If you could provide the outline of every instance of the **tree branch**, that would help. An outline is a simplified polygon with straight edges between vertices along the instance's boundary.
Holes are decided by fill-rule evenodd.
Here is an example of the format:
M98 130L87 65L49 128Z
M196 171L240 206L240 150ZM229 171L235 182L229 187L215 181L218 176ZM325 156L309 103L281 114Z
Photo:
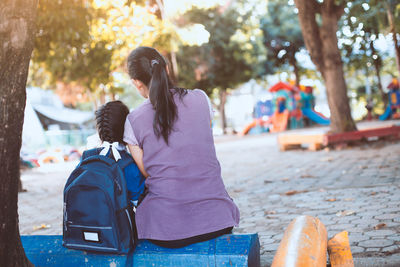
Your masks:
M324 0L323 4L324 3L325 6L326 4L327 8L332 9L334 8L335 4L335 0Z
M311 59L318 69L323 75L324 72L323 55L322 46L322 42L320 34L320 30L318 25L316 21L316 14L320 12L321 8L321 4L314 0L295 0L295 4L299 11L298 15L303 36L306 47L309 52Z

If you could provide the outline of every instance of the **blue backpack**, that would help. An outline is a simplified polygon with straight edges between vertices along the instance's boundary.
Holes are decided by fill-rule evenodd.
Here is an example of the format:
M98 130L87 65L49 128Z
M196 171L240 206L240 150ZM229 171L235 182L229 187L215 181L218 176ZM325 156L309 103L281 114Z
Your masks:
M134 220L134 214L132 205L128 198L127 187L123 172L126 167L134 162L132 158L126 151L120 151L121 159L117 162L113 159L109 157L110 151L107 156L98 155L101 149L94 149L83 152L81 161L72 173L68 179L64 189L63 235L63 245L68 248L86 250L100 252L105 252L123 254L127 253L136 246L137 238Z

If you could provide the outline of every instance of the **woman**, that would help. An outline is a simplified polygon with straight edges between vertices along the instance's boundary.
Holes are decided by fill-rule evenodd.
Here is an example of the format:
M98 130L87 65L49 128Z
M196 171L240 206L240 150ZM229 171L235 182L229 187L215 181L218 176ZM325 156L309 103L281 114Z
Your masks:
M146 186L149 192L136 210L136 222L139 239L147 239L161 246L174 248L210 239L231 232L233 226L237 226L239 221L239 210L227 193L221 177L221 170L216 155L210 123L211 119L209 100L202 90L187 90L173 86L168 76L166 61L155 49L148 47L140 47L131 52L128 58L128 71L132 81L141 95L147 99L143 104L128 115L125 125L124 141L128 143L129 149L139 168L146 178Z

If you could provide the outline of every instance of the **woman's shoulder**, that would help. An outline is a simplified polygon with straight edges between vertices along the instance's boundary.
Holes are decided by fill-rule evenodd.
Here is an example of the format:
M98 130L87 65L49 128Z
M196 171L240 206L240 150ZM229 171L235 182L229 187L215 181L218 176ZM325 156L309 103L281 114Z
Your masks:
M196 88L197 89L193 89L193 93L194 92L201 95L206 98L208 98L208 96L206 92L204 90Z
M190 90L193 95L197 98L201 98L207 101L209 105L210 100L208 96L204 90L200 89L193 89L191 90Z
M188 95L189 99L191 97L196 97L194 98L201 97L207 97L207 95L203 90L199 89L195 88L197 89L182 89L185 90L183 94L182 93L183 97L187 97Z
M128 115L129 118L132 118L138 116L143 113L145 113L148 109L152 109L153 108L149 100L147 99L137 107L133 109L132 109Z
M204 90L198 88L194 88L194 89L187 90L194 94L206 94Z

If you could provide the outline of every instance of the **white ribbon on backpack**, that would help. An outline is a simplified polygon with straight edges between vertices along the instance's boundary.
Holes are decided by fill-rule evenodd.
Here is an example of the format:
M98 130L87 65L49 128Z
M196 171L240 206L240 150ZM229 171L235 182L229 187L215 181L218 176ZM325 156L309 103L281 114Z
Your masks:
M102 152L101 150L100 155L106 156L109 151L109 150L111 146L112 153L116 162L117 161L120 159L121 159L120 152L119 154L117 147L118 149L119 143L117 142L110 143L106 141L104 141L101 146L102 148L103 146Z

